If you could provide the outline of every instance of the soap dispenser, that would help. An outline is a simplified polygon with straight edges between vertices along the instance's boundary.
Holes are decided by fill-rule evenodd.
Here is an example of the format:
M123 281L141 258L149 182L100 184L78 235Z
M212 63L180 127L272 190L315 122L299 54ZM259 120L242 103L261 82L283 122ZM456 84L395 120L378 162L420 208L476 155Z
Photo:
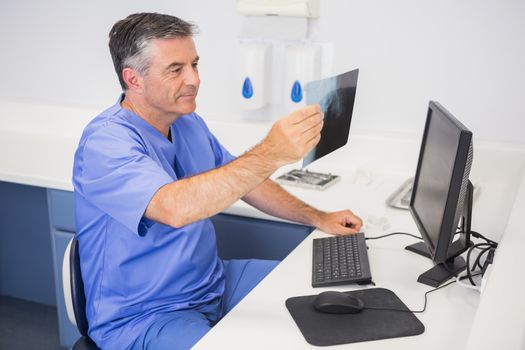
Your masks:
M239 67L237 83L238 94L241 108L249 110L259 109L263 107L268 103L269 87L271 73L270 69L271 53L271 45L264 43L241 43L239 47Z
M313 45L306 44L302 45L291 45L286 48L285 72L284 85L284 103L290 111L301 107L305 105L305 85L309 82L320 78L320 60L321 58L319 46Z

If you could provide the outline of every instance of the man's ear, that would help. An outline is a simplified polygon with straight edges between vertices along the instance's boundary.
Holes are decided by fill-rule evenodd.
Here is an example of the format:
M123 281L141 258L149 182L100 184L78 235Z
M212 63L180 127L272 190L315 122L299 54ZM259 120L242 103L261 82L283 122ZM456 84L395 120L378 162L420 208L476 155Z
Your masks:
M142 78L139 73L134 70L134 69L127 67L122 70L122 76L124 81L127 86L128 89L135 92L136 93L142 93Z

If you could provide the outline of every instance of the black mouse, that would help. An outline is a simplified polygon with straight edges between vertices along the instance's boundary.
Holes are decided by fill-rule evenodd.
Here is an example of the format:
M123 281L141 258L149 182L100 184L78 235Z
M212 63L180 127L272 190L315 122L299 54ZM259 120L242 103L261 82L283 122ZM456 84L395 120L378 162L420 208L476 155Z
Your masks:
M342 292L332 291L327 291L319 294L314 298L313 305L315 309L319 311L324 313L343 314L351 314L358 313L362 311L364 307L364 302L359 298Z

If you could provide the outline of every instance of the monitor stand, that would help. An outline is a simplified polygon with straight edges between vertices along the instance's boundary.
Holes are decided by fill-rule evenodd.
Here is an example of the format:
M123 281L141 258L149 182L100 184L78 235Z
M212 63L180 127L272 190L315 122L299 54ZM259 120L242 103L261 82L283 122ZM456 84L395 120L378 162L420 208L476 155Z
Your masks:
M434 287L438 287L445 282L451 278L457 276L457 274L466 269L466 261L461 257L459 256L448 260L444 263L436 265L419 276L417 281L424 284Z
M466 269L466 261L459 255L468 249L472 244L470 240L471 232L472 205L473 201L473 187L470 180L467 185L466 193L462 216L460 231L460 239L458 239L451 244L448 251L450 258L443 263L439 263L432 268L422 274L418 278L418 282L434 287L439 286L465 269ZM433 259L425 243L419 241L418 243L406 246L405 249L428 258Z
M423 242L419 242L414 244L406 246L405 249L415 253L419 255L421 255L427 258L431 259L431 255L425 243Z
M466 262L462 257L458 256L448 260L444 263L436 265L419 276L417 281L424 284L434 287L438 287L439 286L462 271L466 268ZM424 242L419 242L405 247L405 249L428 258L432 258ZM457 242L459 246L459 241L453 243L453 247Z

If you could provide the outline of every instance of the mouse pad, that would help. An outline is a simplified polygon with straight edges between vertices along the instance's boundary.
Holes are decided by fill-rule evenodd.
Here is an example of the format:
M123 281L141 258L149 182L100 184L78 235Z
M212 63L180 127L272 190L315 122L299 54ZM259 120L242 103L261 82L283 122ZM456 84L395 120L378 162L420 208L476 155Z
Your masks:
M358 297L364 301L365 309L356 314L329 314L320 312L314 309L313 304L316 295L293 297L286 300L286 306L308 343L318 346L326 346L417 335L424 333L424 326L413 313L385 310L370 310L365 307L388 308L409 310L393 291L382 288L373 288L346 292L344 293Z

